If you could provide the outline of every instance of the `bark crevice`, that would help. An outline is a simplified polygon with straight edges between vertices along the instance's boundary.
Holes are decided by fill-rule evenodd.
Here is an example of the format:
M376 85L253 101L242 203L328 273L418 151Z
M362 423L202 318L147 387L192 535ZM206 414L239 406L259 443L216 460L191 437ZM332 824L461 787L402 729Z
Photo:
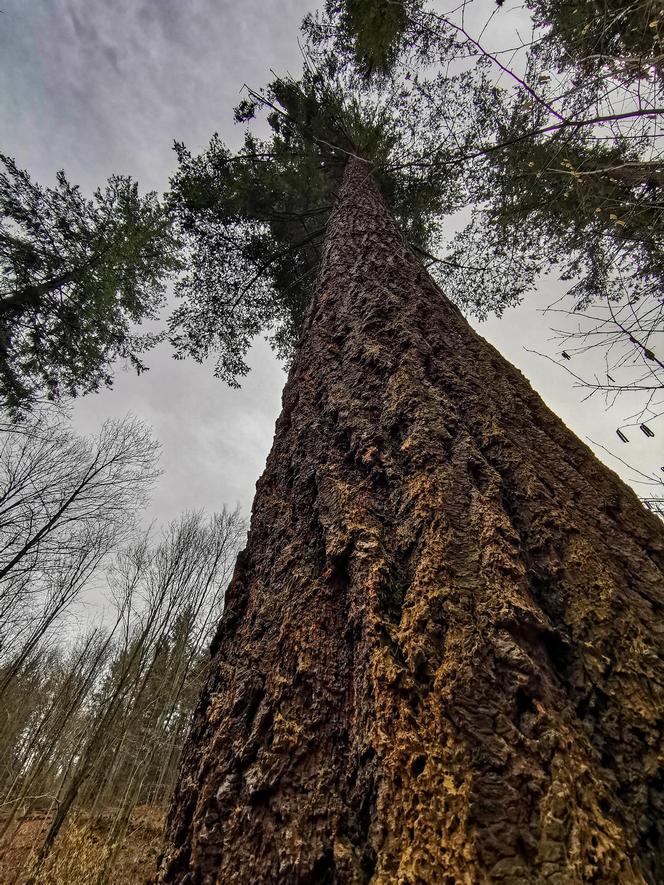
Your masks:
M248 544L238 563L215 644L213 672L196 715L168 828L169 847L159 877L165 883L441 883L656 883L663 880L661 828L664 697L663 527L547 408L519 373L473 331L431 280L408 247L363 161L349 160L337 205L330 217L319 284L286 386L272 451L257 489Z

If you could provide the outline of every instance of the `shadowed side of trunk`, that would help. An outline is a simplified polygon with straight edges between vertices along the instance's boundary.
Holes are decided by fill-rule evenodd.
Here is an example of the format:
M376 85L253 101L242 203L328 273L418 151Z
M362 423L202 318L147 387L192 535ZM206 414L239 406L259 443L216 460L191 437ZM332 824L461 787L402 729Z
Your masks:
M168 827L168 841L159 879L160 883L483 883L658 882L664 878L662 827L662 723L664 715L664 540L661 523L547 408L517 371L471 329L411 253L363 161L351 158L328 229L319 284L285 390L272 451L257 489L248 544L238 563L214 646L213 672L196 714Z

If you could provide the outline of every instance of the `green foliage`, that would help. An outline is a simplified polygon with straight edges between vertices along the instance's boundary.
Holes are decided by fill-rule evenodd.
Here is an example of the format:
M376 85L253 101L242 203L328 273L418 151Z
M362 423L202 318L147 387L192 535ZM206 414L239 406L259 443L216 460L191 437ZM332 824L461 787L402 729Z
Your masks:
M282 358L290 354L315 285L324 234L347 157L356 154L368 160L386 198L413 246L444 273L445 290L481 317L517 303L553 265L569 281L576 309L607 298L647 302L662 286L662 164L654 151L654 124L641 111L627 131L611 122L614 109L641 108L645 85L660 76L660 3L527 0L540 29L529 51L524 79L511 72L459 26L419 0L327 0L325 13L305 18L304 72L300 80L277 78L260 92L250 91L234 112L237 123L249 125L258 112L266 113L269 134L259 137L249 129L239 152L231 152L216 134L199 157L176 143L179 167L163 208L152 193L141 199L133 181L116 175L89 201L60 172L55 189L41 189L8 158L0 157L6 171L0 177L0 401L15 414L43 396L54 400L111 384L111 362L122 356L142 372L140 354L160 337L134 334L135 323L156 317L169 273L185 268L175 286L179 300L166 332L178 358L215 359L215 374L233 386L248 370L245 356L256 334L266 335ZM471 210L471 222L444 249L442 219L464 205Z
M576 79L591 76L605 76L611 72L620 74L624 82L646 76L652 68L660 78L662 74L664 11L663 3L650 0L612 0L608 2L589 0L528 0L527 5L532 12L537 26L545 30L547 49L560 66L571 68Z
M451 258L459 266L447 280L450 294L480 317L518 303L522 296L533 289L540 275L557 266L561 278L572 283L569 293L576 311L604 298L619 302L628 290L630 298L638 302L660 289L664 278L664 220L655 196L662 184L662 166L637 160L632 146L616 139L599 145L588 131L569 136L562 130L550 136L517 142L479 163L469 187L476 205L472 221L453 241Z
M170 319L170 337L178 356L192 355L199 362L217 353L216 375L235 387L247 368L243 358L256 334L269 331L279 352L284 353L299 327L308 296L307 284L318 261L320 244L331 201L327 179L311 154L301 164L280 135L273 144L258 142L248 135L243 149L233 157L215 134L206 152L195 158L181 145L176 146L180 168L172 183L172 206L181 226L182 237L188 248L187 271L175 288L182 301Z
M0 403L13 414L30 408L37 399L57 400L64 395L74 396L111 384L111 362L122 356L140 372L145 368L138 355L157 340L153 335L135 336L132 325L155 317L163 299L166 276L177 267L176 247L168 221L154 193L141 198L136 184L126 177L115 176L89 200L59 172L55 188L41 188L7 156L0 155L4 171L0 173Z
M260 93L253 92L236 110L236 120L247 123L260 108L266 111L271 137L262 141L247 131L243 147L233 155L215 134L206 152L194 158L183 145L176 145L180 171L172 178L169 205L186 249L188 269L175 289L182 300L171 319L169 335L179 357L190 355L201 362L214 354L216 375L234 386L247 369L245 355L255 334L266 333L281 356L287 356L296 340L315 285L325 228L348 155L356 154L372 162L383 191L413 244L425 250L436 234L436 219L456 201L453 176L397 167L407 145L418 136L420 125L415 92L393 84L381 94L368 90L358 72L328 53L308 55L302 80L277 79Z
M393 62L408 23L408 13L421 4L415 0L405 0L405 2L392 2L392 0L347 0L342 4L330 0L327 5L328 15L340 15L342 26L353 46L358 66L369 75L374 72L386 72Z
M500 52L488 53L464 26L470 5L444 15L431 6L411 7L389 70L392 78L404 77L418 86L421 118L436 129L449 119L444 109L450 89L455 89L465 111L454 120L456 147L423 152L419 143L402 161L428 172L461 169L463 202L470 211L470 222L451 240L442 263L441 283L449 295L481 318L514 305L535 288L542 274L555 269L569 284L567 310L573 314L582 347L603 347L612 368L634 367L627 388L654 391L662 364L653 349L664 316L664 216L661 198L664 168L657 129L662 51L660 34L664 24L664 9L660 2L527 0L536 21L532 41L510 64ZM331 11L334 20L318 24L317 39L347 56L369 39L370 22L348 34L353 5L347 2ZM579 323L595 323L590 344ZM488 19L482 35L495 15L506 16L501 4ZM449 76L458 67L464 68L466 79ZM385 72L373 82L376 89L384 88Z

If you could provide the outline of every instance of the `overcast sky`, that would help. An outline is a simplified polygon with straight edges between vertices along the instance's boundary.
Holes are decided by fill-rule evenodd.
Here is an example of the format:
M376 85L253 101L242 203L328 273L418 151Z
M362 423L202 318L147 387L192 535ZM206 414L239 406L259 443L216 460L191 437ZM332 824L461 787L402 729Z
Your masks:
M299 71L298 27L304 13L316 6L309 0L0 0L0 143L0 147L43 184L51 184L60 167L88 193L114 172L133 175L145 190L164 191L174 167L173 140L184 141L194 152L204 147L214 130L233 146L242 134L232 123L232 108L237 104L243 84L262 85L273 71ZM163 522L185 509L204 508L210 511L238 503L248 514L255 486L270 446L285 375L264 342L259 342L250 356L253 370L239 390L230 390L212 377L211 368L172 360L167 346L149 355L150 372L140 377L119 370L113 390L82 399L73 410L74 424L83 431L95 432L105 418L131 412L149 421L163 448L163 476L154 492L149 516ZM479 325L478 330L522 370L545 400L582 439L592 438L648 473L660 470L661 438L650 440L631 429L629 447L616 444L615 428L632 409L627 401L607 413L600 400L582 404L583 394L561 370L524 349L528 346L554 355L557 349L538 310L556 295L555 284L544 282L539 296L505 317ZM600 449L596 454L628 479L630 474ZM485 10L496 6L486 0Z

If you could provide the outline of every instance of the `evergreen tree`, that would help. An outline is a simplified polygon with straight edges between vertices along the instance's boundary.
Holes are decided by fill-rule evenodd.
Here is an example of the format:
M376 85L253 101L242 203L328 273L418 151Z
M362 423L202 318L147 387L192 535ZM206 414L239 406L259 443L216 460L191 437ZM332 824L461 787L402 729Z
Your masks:
M642 390L646 404L664 383L664 364L657 335L664 319L661 296L664 286L664 219L661 202L664 164L657 137L661 109L661 30L664 26L660 5L645 2L579 3L531 0L527 5L534 15L535 32L510 67L499 53L490 53L464 26L462 17L438 13L433 6L419 2L372 0L361 17L354 2L337 3L329 1L326 18L310 19L309 29L320 44L334 43L336 53L357 59L367 70L395 80L408 76L419 94L423 119L437 119L450 68L473 65L469 89L485 92L487 75L502 82L489 103L476 99L472 138L459 140L459 148L452 156L446 146L425 156L418 149L401 160L426 169L463 164L463 202L472 209L472 219L445 248L448 263L443 269L447 295L480 318L502 312L532 292L543 274L555 271L570 285L563 309L576 315L570 326L589 333L572 340L565 355L597 348L605 361L591 385L611 396L620 389ZM383 11L394 25L389 33L375 31L372 23ZM493 15L510 15L500 4ZM398 20L390 10L395 6L401 11ZM467 14L472 4L462 4Z
M180 149L181 168L173 183L173 203L194 258L172 334L183 355L217 353L219 374L232 379L244 371L246 315L255 319L251 334L276 320L278 344L299 335L267 468L257 487L248 546L239 558L213 648L211 671L189 738L170 820L160 883L247 882L649 882L662 880L662 714L664 707L664 634L659 623L664 600L664 539L661 522L551 414L519 373L474 332L429 275L420 259L435 239L439 212L456 204L457 181L443 164L426 167L399 162L410 148L440 158L440 134L451 152L478 96L462 74L448 80L436 101L448 108L422 125L415 89L376 93L332 56L308 64L301 84L280 80L242 105L237 116L247 121L259 105L269 106L273 137L263 142L251 136L234 156L216 139L199 159Z
M118 358L125 358L140 372L145 368L138 354L157 340L154 335L137 336L134 324L156 317L163 300L166 277L179 266L171 226L154 194L140 197L136 184L126 177L114 176L89 200L59 171L55 188L42 188L10 158L0 154L0 252L0 405L14 414L27 410L39 399L54 400L92 391L111 384L111 363Z
M346 67L340 68L329 54L308 61L303 80L277 79L262 93L252 93L236 110L237 122L249 122L260 106L267 109L272 139L260 140L248 130L242 149L233 156L216 134L203 154L194 158L181 143L176 145L180 168L174 177L168 207L178 224L178 233L187 250L187 269L175 288L182 301L171 318L170 337L180 358L189 355L200 361L214 354L217 375L232 385L248 370L244 358L254 336L262 331L269 336L279 355L288 357L299 334L321 259L321 245L347 157L358 154L371 156L379 168L380 183L414 248L424 251L431 243L441 216L455 208L458 188L455 177L413 169L395 176L389 173L390 159L403 153L405 144L416 140L425 152L441 134L438 126L429 134L420 132L417 105L405 90L375 98L366 92L361 78ZM448 100L450 107L458 96L451 88Z

